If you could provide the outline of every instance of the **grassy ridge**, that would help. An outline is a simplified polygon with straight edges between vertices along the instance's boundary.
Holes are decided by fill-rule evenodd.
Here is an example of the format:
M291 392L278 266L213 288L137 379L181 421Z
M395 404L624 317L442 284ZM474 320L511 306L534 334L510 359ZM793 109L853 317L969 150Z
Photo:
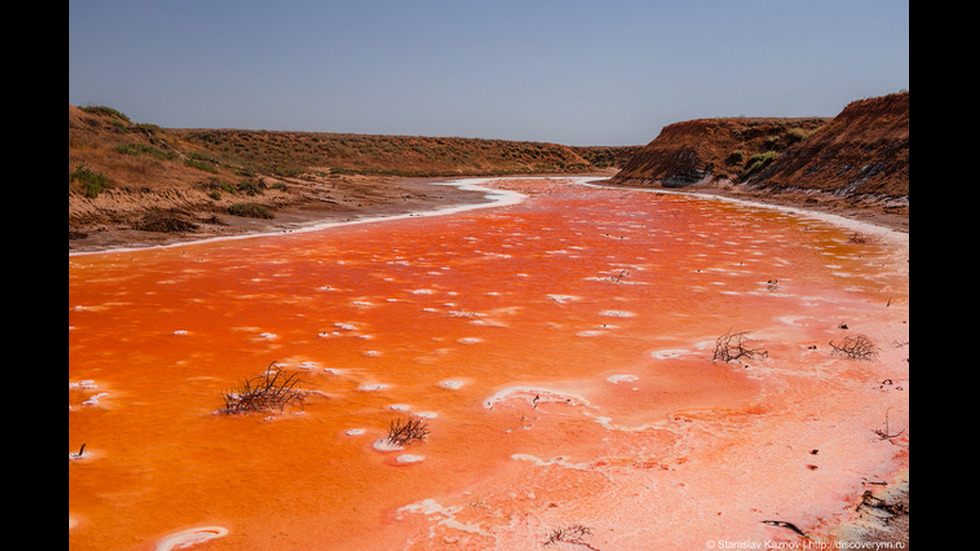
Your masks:
M624 161L631 148L575 147L539 142L443 137L395 136L325 133L253 131L247 130L172 130L174 134L225 159L282 175L293 175L305 172L377 174L407 176L493 175L523 173L575 173L610 167Z
M69 107L69 240L111 227L176 229L222 223L222 216L269 218L284 207L309 206L350 214L375 206L435 200L411 188L406 177L450 177L531 174L593 173L622 164L636 148L626 147L573 147L549 143L479 139L238 130L168 129L155 125L134 123L125 114L108 107Z
M581 173L620 166L640 147L577 147L540 142L442 137L395 136L223 129L165 129L155 125L137 124L115 109L101 106L80 108L69 106L69 173L84 171L104 176L104 185L153 187L155 183L193 182L205 177L224 180L259 176L286 177L362 174L425 177L560 173ZM77 176L69 182L82 186Z

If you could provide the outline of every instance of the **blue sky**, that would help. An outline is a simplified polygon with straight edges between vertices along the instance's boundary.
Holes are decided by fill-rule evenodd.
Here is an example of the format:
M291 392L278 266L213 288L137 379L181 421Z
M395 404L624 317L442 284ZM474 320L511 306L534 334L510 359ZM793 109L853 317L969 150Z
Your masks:
M881 0L693 0L495 1L289 0L69 0L69 104L112 106L136 121L168 127L234 128L493 138L557 142L572 145L646 144L667 124L692 118L730 116L834 116L851 101L909 89L909 2Z

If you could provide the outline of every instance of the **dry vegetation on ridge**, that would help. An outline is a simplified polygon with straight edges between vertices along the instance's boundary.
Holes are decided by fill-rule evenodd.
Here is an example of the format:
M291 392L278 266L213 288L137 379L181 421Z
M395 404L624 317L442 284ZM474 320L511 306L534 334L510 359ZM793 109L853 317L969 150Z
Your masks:
M405 212L464 201L479 201L480 194L424 184L426 179L492 175L562 173L610 173L635 151L635 147L574 147L548 143L474 139L237 130L171 129L131 122L126 115L108 107L69 107L69 250L87 250L126 245L157 244L185 236L202 237L239 233L272 226L285 229L311 219L350 219L369 214Z
M835 118L727 118L690 120L669 125L647 146L575 147L549 143L479 139L217 129L166 129L150 124L136 124L113 108L69 106L69 251L161 244L181 240L268 230L287 231L314 220L348 220L368 215L404 213L482 199L482 195L450 187L427 185L427 179L534 174L594 174L609 177L614 185L687 189L828 211L907 231L909 209L908 92L852 102Z

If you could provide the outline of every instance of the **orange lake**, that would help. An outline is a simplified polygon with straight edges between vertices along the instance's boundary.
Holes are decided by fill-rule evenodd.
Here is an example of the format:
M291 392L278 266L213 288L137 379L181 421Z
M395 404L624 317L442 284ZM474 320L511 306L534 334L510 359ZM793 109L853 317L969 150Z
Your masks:
M518 203L457 212L154 249L69 256L69 549L103 551L181 548L180 534L215 535L193 547L206 550L542 549L560 527L586 526L579 539L597 549L703 549L721 542L794 541L794 533L763 521L780 520L810 530L846 517L863 492L909 465L909 303L908 236L778 209L698 197L586 186L570 179L496 179L487 185L524 194ZM303 406L272 415L218 415L226 391L274 366L298 375L309 394ZM425 441L392 451L376 448L392 419L411 414L424 417L431 432ZM742 330L765 355L727 363L711 361L718 336ZM836 355L828 343L855 334L867 335L880 349L871 362ZM885 441L874 433L886 424L897 437Z

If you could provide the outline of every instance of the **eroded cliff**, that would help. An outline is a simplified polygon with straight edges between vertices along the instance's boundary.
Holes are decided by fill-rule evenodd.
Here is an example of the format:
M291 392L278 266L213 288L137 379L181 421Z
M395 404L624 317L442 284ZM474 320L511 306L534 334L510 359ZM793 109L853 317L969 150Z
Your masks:
M856 203L876 202L907 210L909 190L909 92L852 102L833 119L805 118L738 118L704 119L681 122L665 127L659 135L632 158L612 180L617 184L672 188L695 186L706 187L735 186L744 191L770 195L792 193L822 194Z

